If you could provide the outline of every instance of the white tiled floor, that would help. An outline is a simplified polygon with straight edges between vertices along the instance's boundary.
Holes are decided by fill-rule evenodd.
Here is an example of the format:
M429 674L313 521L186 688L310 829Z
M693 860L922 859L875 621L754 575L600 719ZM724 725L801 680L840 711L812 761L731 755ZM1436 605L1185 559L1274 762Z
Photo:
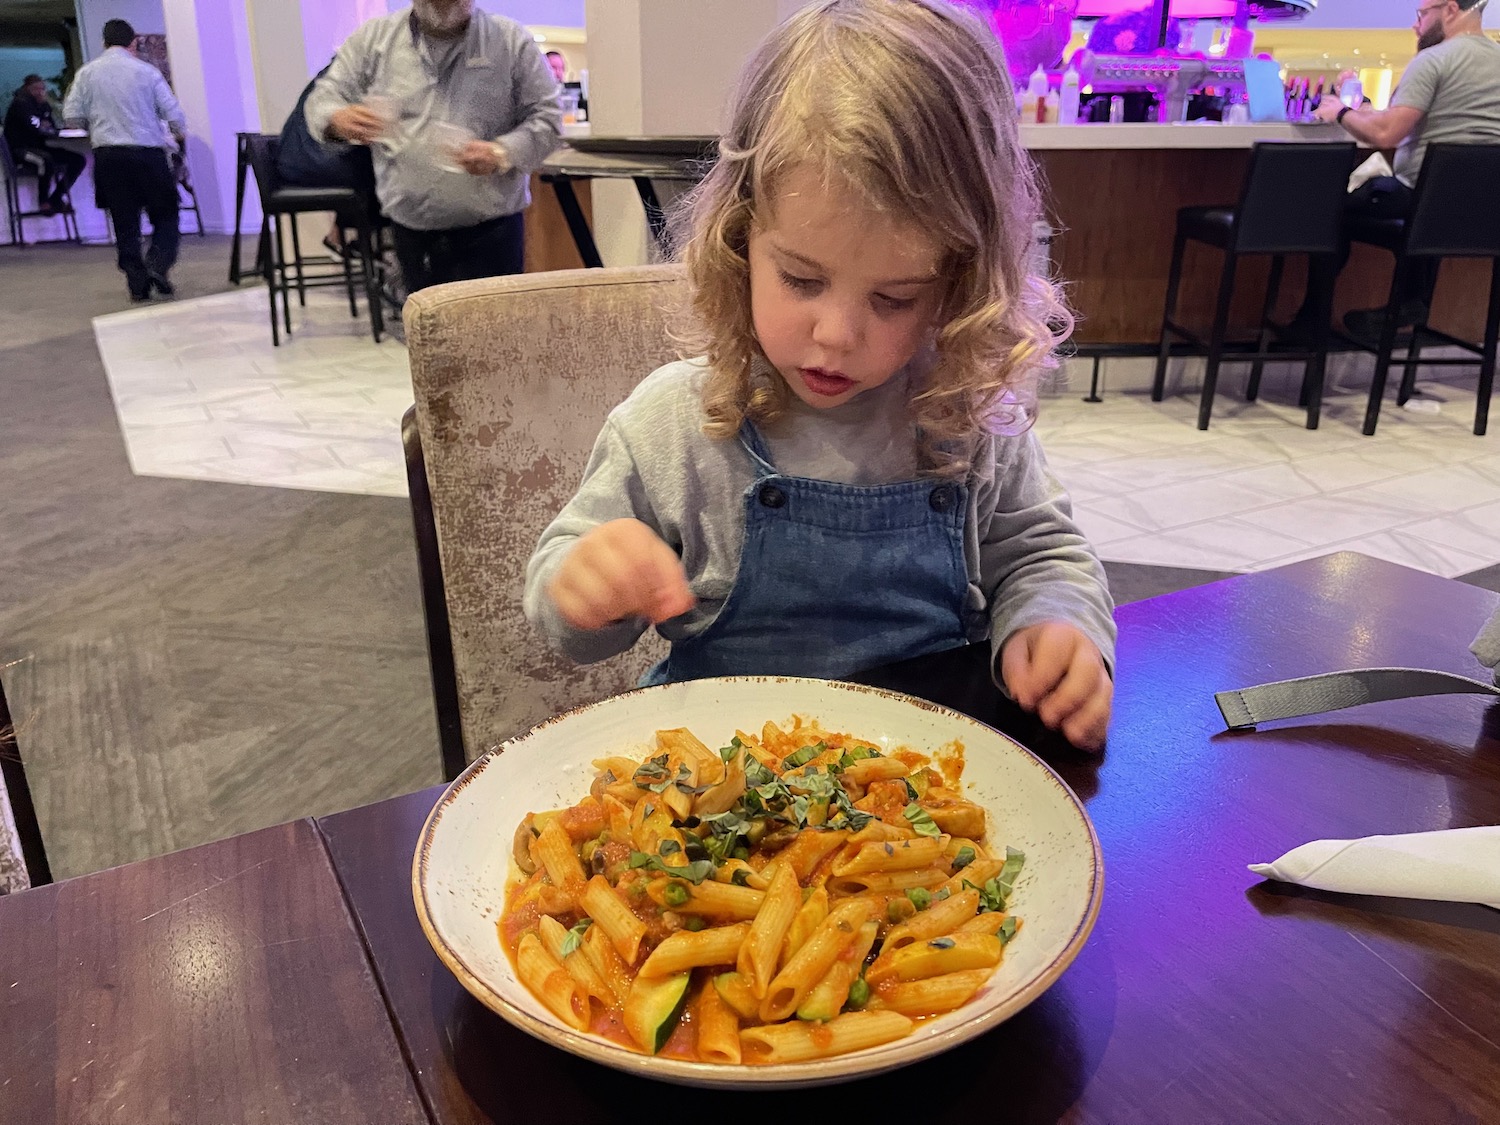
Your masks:
M404 497L406 488L399 433L400 417L412 400L405 348L388 335L378 347L370 338L367 318L351 319L346 301L334 291L309 292L307 309L292 305L294 335L272 348L264 287L127 311L94 320L95 331L133 469L136 474Z
M1078 518L1106 560L1227 570L1255 570L1348 547L1450 577L1500 562L1500 438L1472 436L1473 379L1423 385L1428 399L1443 403L1440 413L1415 413L1388 402L1376 437L1359 434L1365 398L1356 376L1330 391L1319 431L1304 430L1302 411L1267 392L1258 404L1245 404L1232 380L1219 397L1211 430L1197 431L1195 394L1152 405L1143 394L1108 392L1102 404L1086 404L1075 389L1045 399L1037 427L1054 467L1073 493ZM246 290L99 318L96 330L134 470L150 475L385 495L406 494L398 422L411 397L405 349L392 339L376 347L334 294L309 295L309 308L294 311L295 335L278 350L270 344L263 289Z
M1500 438L1473 436L1474 380L1455 376L1453 383L1421 383L1424 398L1442 404L1438 414L1402 410L1388 399L1375 437L1360 434L1366 395L1357 377L1328 394L1319 431L1306 431L1303 411L1283 399L1244 403L1233 383L1217 398L1212 428L1197 431L1195 391L1154 405L1143 393L1107 393L1103 404L1086 404L1075 390L1044 400L1037 427L1054 467L1073 493L1077 515L1103 557L1114 561L1227 570L1257 570L1341 549L1352 549L1450 577L1500 563Z

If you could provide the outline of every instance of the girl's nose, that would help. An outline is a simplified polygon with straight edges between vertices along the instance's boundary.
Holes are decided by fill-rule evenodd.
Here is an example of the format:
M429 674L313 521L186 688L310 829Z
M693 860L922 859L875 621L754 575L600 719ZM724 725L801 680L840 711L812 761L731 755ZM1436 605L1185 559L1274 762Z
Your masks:
M813 341L819 346L834 351L848 351L857 343L859 331L857 313L839 303L830 303L818 310L813 329Z

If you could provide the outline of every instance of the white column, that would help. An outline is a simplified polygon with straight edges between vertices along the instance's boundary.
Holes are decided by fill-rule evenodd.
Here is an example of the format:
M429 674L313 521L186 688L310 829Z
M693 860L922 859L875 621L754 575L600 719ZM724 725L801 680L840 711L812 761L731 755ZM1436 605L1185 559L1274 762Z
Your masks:
M715 135L720 131L728 95L748 56L774 25L804 4L806 0L737 0L735 4L682 0L585 0L590 73L590 117L593 135ZM593 180L592 188L595 237L606 265L636 265L651 260L648 233L638 195L630 181Z
M188 120L187 155L206 228L222 232L233 230L236 162L236 133L260 129L249 29L244 4L209 0L164 0L165 25L175 91ZM252 198L246 202L245 223L252 234L259 229L260 213Z

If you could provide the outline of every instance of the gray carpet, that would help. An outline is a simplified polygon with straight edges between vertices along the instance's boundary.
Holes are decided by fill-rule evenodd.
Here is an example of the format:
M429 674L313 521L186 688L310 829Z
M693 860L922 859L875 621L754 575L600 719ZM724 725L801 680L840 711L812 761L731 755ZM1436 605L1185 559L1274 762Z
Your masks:
M90 325L91 317L130 306L107 247L0 248L3 429L0 433L0 666L54 871L62 878L302 816L336 811L434 783L440 775L409 513L405 500L135 477L130 470ZM183 298L227 289L228 241L189 236L175 278Z
M90 325L91 317L128 307L111 249L64 247L0 248L0 667L55 875L63 878L284 821L344 809L435 783L440 776L409 512L405 500L136 477L131 473ZM184 298L227 289L228 240L189 237L175 279ZM1117 599L1123 603L1214 581L1221 573L1108 563ZM1500 566L1468 579L1500 590Z

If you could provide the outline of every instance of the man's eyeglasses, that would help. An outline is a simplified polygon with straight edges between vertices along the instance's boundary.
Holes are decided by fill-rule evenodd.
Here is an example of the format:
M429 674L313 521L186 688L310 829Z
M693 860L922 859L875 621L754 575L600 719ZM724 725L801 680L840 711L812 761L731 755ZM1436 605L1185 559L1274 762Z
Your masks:
M1421 23L1427 13L1441 9L1447 6L1447 0L1443 0L1443 2L1419 7L1416 11L1416 22Z

